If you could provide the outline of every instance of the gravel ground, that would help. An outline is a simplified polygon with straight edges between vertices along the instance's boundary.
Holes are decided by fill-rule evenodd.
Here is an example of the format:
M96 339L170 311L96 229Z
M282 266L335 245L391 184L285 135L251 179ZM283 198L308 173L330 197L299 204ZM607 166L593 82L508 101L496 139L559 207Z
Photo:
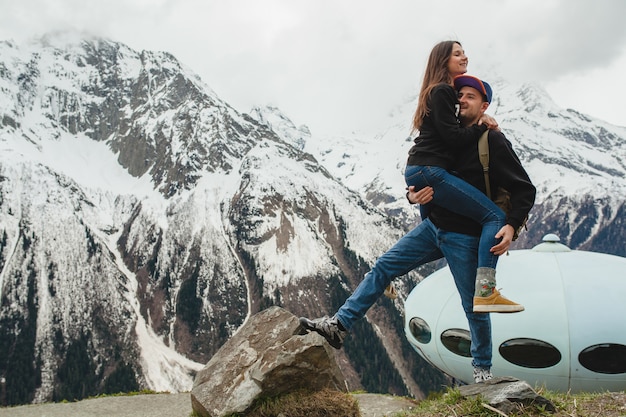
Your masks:
M192 414L191 402L189 392L179 394L153 394L129 396L105 397L69 403L58 403L38 404L4 408L0 408L0 417L139 417L188 417ZM414 401L406 398L375 394L354 394L360 405L362 417L379 417L388 416L400 411L409 409L415 405Z
M185 393L181 394L152 394L128 396L104 397L68 403L55 403L37 404L6 408L0 408L0 417L113 417L189 417L192 412L190 394Z

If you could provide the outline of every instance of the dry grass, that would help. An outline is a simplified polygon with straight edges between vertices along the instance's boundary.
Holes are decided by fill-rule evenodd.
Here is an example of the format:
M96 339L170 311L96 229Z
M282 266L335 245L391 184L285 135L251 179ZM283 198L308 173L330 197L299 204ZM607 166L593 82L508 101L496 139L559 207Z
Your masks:
M583 393L579 395L537 391L537 393L551 401L556 407L556 412L552 413L539 406L519 406L517 410L508 414L503 413L491 408L478 398L468 399L462 397L458 390L454 389L449 390L435 398L425 400L419 403L417 407L410 412L396 414L395 417L459 417L463 416L482 417L495 417L499 416L518 417L543 417L547 416L558 417L626 417L626 392L609 392L593 394Z
M333 390L324 390L317 392L296 392L273 399L265 399L254 406L251 412L246 413L246 417L338 417L361 417L357 401L351 395Z
M391 409L385 417L550 417L626 417L626 392L616 392L569 394L558 393L536 389L537 393L552 402L556 408L556 412L551 412L540 406L525 406L519 405L517 410L506 414L491 407L479 398L463 398L458 389L448 388L445 392L434 394L429 398L419 402L411 411L397 412ZM296 392L275 398L261 400L244 417L361 417L358 402L352 395L332 390L326 390L319 392Z

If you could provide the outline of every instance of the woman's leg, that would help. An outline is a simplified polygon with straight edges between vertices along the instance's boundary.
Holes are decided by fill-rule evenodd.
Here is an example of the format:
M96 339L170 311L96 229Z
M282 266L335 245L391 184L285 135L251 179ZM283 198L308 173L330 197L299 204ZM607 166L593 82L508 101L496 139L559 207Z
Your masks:
M449 173L444 168L429 166L407 166L405 173L406 186L414 186L418 189L428 186L433 187L434 193L432 202L451 211L468 217L481 224L482 228L478 252L478 267L496 268L498 256L490 252L491 247L499 242L495 236L504 225L506 217L503 211L481 191L463 180Z
M439 167L423 166L407 166L405 177L408 186L413 185L417 188L424 188L424 184L432 186L434 190L432 202L453 212L469 217L482 225L482 232L479 240L478 251L478 266L475 281L475 290L473 302L473 312L512 312L523 311L524 307L503 297L496 288L495 269L498 257L490 252L490 248L498 242L495 236L505 223L505 213L483 193L468 183Z

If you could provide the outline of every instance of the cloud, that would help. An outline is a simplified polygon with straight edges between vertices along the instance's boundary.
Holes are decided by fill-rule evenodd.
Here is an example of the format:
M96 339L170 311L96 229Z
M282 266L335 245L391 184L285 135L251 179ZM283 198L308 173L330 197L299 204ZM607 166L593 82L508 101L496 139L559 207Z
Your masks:
M298 124L308 124L316 132L381 128L389 112L399 105L413 99L420 84L427 56L434 44L445 39L460 39L470 58L470 73L495 74L516 81L534 80L552 86L550 90L566 106L575 107L572 96L563 93L564 85L579 82L581 75L615 79L616 64L625 56L626 26L620 22L626 11L626 3L621 0L538 0L523 2L515 0L443 0L428 3L405 0L386 2L375 0L307 1L275 0L111 0L104 2L77 0L0 0L0 38L22 41L50 30L69 29L85 31L124 43L137 50L147 49L170 52L200 76L223 98L240 111L247 112L254 105L275 104ZM618 90L604 92L605 97L594 96L595 115L600 117L616 96L626 94Z
M498 11L496 18L490 20L489 33L483 32L494 46L494 54L507 63L502 67L505 71L546 82L554 81L562 77L599 68L603 68L615 62L626 53L626 26L623 22L623 18L626 14L626 2L619 0L596 1L574 0L545 0L531 3L506 1Z
M606 66L616 61L625 50L626 28L623 21L626 14L626 2L618 0L606 0L593 2L584 1L564 1L559 3L557 7L552 9L552 16L539 16L539 24L544 25L548 28L538 39L544 47L528 51L528 55L540 62L546 63L549 69L557 70L561 69L568 74L573 68L577 71Z

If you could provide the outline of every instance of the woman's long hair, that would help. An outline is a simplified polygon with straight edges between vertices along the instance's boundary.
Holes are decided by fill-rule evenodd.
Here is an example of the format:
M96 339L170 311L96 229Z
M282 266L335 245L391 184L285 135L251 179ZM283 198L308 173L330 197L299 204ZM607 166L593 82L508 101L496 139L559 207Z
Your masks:
M418 105L413 118L413 132L418 131L421 127L424 117L428 114L430 110L427 105L430 93L435 86L441 83L451 83L452 79L448 69L448 62L452 53L454 44L462 45L457 41L442 41L433 47L428 60L418 100Z

